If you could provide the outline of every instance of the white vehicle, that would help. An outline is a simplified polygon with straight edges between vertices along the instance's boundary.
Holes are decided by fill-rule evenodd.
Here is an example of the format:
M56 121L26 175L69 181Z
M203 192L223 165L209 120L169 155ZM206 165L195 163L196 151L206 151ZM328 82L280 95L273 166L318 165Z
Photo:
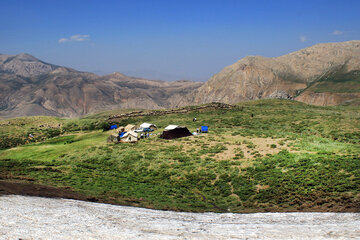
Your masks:
M142 128L138 128L134 130L136 133L140 133L143 132L144 129Z

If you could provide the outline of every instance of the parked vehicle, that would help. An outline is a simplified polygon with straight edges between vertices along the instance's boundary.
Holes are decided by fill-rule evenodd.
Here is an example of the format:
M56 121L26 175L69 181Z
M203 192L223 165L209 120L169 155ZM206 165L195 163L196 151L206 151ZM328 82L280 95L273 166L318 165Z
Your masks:
M134 130L134 131L138 133L143 132L143 128L138 128Z
M153 129L149 128L143 128L143 132L150 132L155 131Z
M153 129L149 128L139 128L135 130L134 131L138 133L143 132L150 132L155 131Z

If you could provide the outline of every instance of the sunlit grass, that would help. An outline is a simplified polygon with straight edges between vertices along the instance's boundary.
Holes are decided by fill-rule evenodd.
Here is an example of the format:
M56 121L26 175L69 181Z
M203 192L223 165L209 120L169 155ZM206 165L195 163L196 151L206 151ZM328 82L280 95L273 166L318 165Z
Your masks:
M85 133L80 135L70 135L65 137L61 137L54 138L41 143L37 143L21 146L0 152L2 158L8 158L20 160L33 159L45 161L49 161L54 160L58 158L65 153L78 152L76 151L85 152L88 147L95 146L101 146L107 143L103 140L107 138L107 133L100 132ZM53 141L59 139L61 141ZM67 140L71 138L71 141Z
M355 153L360 154L360 145L356 144L348 144L341 142L334 141L330 139L314 136L309 136L307 137L301 138L294 146L298 148L299 150L304 151L314 152L331 153L342 154L351 153Z

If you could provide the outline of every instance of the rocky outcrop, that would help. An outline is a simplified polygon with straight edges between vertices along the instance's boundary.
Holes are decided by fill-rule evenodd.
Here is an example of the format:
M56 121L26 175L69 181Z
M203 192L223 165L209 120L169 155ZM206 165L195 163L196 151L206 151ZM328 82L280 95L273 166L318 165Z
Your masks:
M198 106L193 106L183 107L172 109L163 110L151 111L135 111L121 114L117 115L110 115L107 119L108 122L118 122L125 119L137 117L152 116L161 116L170 114L174 114L195 112L207 111L211 110L224 109L237 109L235 108L242 109L234 105L226 104L222 103L215 102L207 104Z
M308 91L296 98L296 100L302 102L313 105L322 106L328 106L347 105L360 105L360 92L358 93L330 93L332 92L319 93Z

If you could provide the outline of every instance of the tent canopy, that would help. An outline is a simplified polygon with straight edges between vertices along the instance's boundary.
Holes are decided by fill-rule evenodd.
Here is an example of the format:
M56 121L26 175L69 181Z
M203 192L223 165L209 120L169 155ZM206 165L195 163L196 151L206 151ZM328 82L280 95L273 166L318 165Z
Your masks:
M157 128L155 124L149 123L142 123L140 126L140 128Z
M136 142L138 141L138 137L136 132L132 131L128 131L130 132L126 132L120 139L121 142Z
M136 129L136 126L131 124L129 124L125 127L125 131L128 132Z
M125 128L123 126L119 126L117 129L117 133L118 131L120 133L125 131Z
M169 125L164 129L166 130L170 130L175 129L179 127L178 125Z
M126 132L122 137L126 137L130 135L130 136L137 137L138 136L136 132L132 131L128 131L130 132Z

